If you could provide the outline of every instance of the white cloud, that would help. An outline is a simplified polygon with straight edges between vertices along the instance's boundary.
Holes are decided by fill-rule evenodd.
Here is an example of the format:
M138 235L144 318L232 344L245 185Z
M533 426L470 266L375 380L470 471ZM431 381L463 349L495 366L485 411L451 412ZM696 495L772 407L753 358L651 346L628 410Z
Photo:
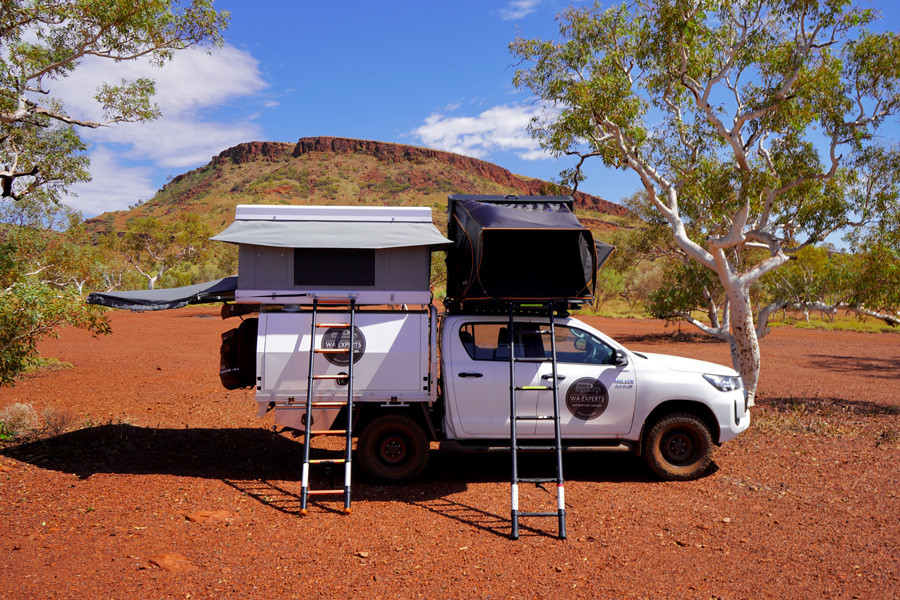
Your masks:
M259 73L258 62L249 54L230 46L211 49L193 48L177 52L171 61L161 68L153 66L148 59L120 62L91 57L82 61L71 76L49 83L50 94L64 100L68 112L74 116L100 120L100 107L93 98L97 87L102 82L117 83L122 79L132 80L141 77L153 78L156 83L156 94L153 100L162 108L163 118L176 118L198 109L218 106L233 99L258 92L266 86Z
M541 0L513 0L508 4L506 8L500 10L500 15L503 20L507 21L520 19L534 12L539 4L541 3Z
M205 163L222 150L240 143L255 140L261 129L253 123L229 123L207 122L190 119L162 119L155 122L138 125L126 124L98 132L92 132L87 137L96 144L116 144L124 148L121 157L133 160L149 159L159 166L169 168L191 168Z
M552 157L542 150L527 131L527 126L534 117L546 116L551 111L539 105L525 106L513 106L501 105L489 109L474 117L456 117L435 113L426 118L425 124L411 132L425 146L475 157L482 158L496 151L512 151L525 161Z
M162 117L150 123L122 123L97 129L82 129L79 133L93 145L91 172L93 181L73 189L81 196L71 202L88 216L107 210L123 209L140 199L148 199L155 191L150 178L160 176L151 166L129 167L129 161L149 161L158 169L188 169L205 163L228 146L257 139L263 130L253 120L262 100L248 100L268 86L260 75L258 62L249 54L230 46L209 50L190 49L179 52L162 68L154 67L147 59L117 63L93 57L83 60L71 76L47 83L52 95L64 100L66 110L70 115L83 120L101 120L101 109L93 97L100 82L115 84L123 79L132 80L142 76L156 80L155 101L161 109ZM138 178L134 185L126 185L119 173L127 173ZM214 117L216 110L226 110L231 114L227 117ZM243 102L247 107L233 106L235 101Z
M111 149L102 148L90 153L92 181L72 186L71 191L78 196L63 197L63 201L70 206L79 210L88 218L103 212L124 209L140 200L146 200L152 197L157 189L152 181L153 169L145 167L127 167L119 161Z

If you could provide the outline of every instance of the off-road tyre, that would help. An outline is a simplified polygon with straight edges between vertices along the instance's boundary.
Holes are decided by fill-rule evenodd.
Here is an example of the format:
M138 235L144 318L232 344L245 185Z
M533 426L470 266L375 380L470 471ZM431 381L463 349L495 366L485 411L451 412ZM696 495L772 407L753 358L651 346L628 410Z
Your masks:
M422 427L414 420L406 415L388 414L376 418L366 425L359 437L357 445L357 459L363 472L373 480L390 483L403 483L415 479L424 469L427 463L430 448L428 439Z
M661 418L652 425L645 435L643 442L642 456L651 470L662 479L673 481L686 481L699 478L705 473L711 463L712 439L709 428L702 419L690 413L672 413Z

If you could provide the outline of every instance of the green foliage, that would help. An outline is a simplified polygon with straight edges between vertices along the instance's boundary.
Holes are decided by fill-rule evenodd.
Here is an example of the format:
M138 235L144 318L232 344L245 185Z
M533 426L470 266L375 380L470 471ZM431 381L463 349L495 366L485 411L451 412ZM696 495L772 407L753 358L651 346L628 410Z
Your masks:
M72 0L65 2L46 2L35 0L12 0L4 2L0 18L0 45L4 50L0 59L0 176L3 184L3 196L17 198L38 194L45 200L56 200L69 184L88 179L85 148L74 127L95 127L118 122L151 120L159 116L159 109L152 102L154 83L149 78L100 84L95 97L103 112L103 121L85 120L67 113L62 101L46 86L58 79L76 75L78 64L86 55L118 61L149 57L160 66L172 57L174 51L203 43L221 44L220 29L227 25L228 14L214 11L211 0Z
M78 214L58 204L69 185L89 179L86 146L75 130L81 127L94 128L118 122L152 120L160 114L153 102L154 82L148 79L101 84L94 96L103 111L103 121L86 120L67 113L62 99L53 95L50 86L58 79L77 75L78 64L87 55L115 61L131 60L145 56L162 66L177 50L204 43L221 44L220 28L227 26L228 14L214 11L211 0L70 0L63 2L5 0L0 11L0 196L5 202L0 208L3 242L0 246L0 385L10 385L36 358L38 341L64 326L79 327L100 335L110 330L101 308L84 303L80 293L87 285L113 287L122 283L121 265L90 243Z
M208 226L197 213L181 213L175 221L167 223L150 216L134 218L128 225L125 234L120 241L117 237L107 236L107 243L124 255L128 263L147 280L148 289L154 289L157 283L161 281L165 274L169 276L168 284L175 283L175 287L192 283L189 276L183 270L186 266L198 263L205 259L209 245L208 238L213 234ZM174 270L178 267L183 267L180 277Z
M514 77L515 86L529 90L553 109L531 124L531 134L554 155L576 157L579 161L561 174L561 183L577 187L585 160L598 159L609 167L632 170L643 189L637 203L650 224L633 243L646 257L664 260L664 285L654 292L649 304L654 315L675 314L691 320L690 309L701 306L713 322L720 311L731 320L707 331L731 342L734 361L740 368L752 397L758 376L759 350L756 336L766 323L754 323L753 308L763 301L785 302L776 292L801 299L856 290L855 300L895 311L900 305L895 293L872 293L871 286L880 276L892 281L898 239L889 236L897 213L900 149L882 147L881 129L900 113L900 35L867 31L876 14L843 0L832 2L790 2L782 0L636 0L603 10L599 5L569 8L559 16L559 40L517 39L509 46L521 64ZM808 263L801 271L788 266L790 257L842 228L861 227L855 241L863 262L840 265L842 280L826 282L806 280L820 268ZM776 281L758 282L783 268L786 273ZM755 317L765 321L774 307L768 304ZM667 240L659 236L665 227L671 234ZM868 279L870 286L850 285Z
M70 288L61 290L41 282L26 282L22 281L7 287L5 293L0 294L0 385L9 385L25 370L37 356L37 342L45 336L55 337L57 328L71 326L88 330L97 335L109 333L109 327L102 308L84 303L83 298Z

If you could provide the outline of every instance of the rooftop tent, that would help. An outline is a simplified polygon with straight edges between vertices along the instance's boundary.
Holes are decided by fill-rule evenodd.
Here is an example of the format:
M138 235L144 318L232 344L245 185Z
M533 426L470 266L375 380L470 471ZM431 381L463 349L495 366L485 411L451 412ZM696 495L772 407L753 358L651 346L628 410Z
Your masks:
M190 304L208 303L233 300L235 291L237 287L237 277L228 277L223 279L183 287L167 289L101 293L97 292L90 294L87 299L88 303L101 305L109 307L137 311L148 311L180 308Z
M570 197L450 196L448 208L448 233L453 242L447 254L448 276L447 297L456 302L489 301L495 300L544 301L549 300L590 301L593 297L597 270L601 264L598 258L598 249L589 230L579 223L572 211L575 201ZM612 248L604 244L603 261L610 255Z

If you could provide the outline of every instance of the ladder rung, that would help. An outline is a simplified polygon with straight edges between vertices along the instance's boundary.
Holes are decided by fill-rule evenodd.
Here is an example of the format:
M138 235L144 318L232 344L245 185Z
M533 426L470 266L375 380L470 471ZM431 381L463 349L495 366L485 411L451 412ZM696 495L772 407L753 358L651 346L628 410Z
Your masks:
M516 448L518 450L556 450L556 446L521 446L517 445Z
M555 388L548 386L524 386L518 387L518 386L514 388L517 391L524 391L547 390L551 390Z
M519 517L555 517L559 516L559 512L520 512L516 515Z
M319 375L313 376L313 380L328 380L347 379L349 375L345 374L340 374L336 375Z
M546 483L557 482L557 478L518 478L517 481L523 483Z
M342 464L346 463L346 459L310 459L308 464Z
M346 491L342 489L326 490L308 490L307 494L311 496L316 495L333 495L342 494Z
M311 430L310 433L312 435L346 435L347 430Z
M516 420L530 420L528 421L537 420L552 420L555 418L551 415L532 415L534 416L528 415L530 416L516 416Z
M347 406L347 401L319 401L317 402L312 402L311 406L314 408L342 407Z
M349 348L347 349L315 349L314 352L317 353L321 353L325 354L332 353L345 353L349 352Z
M543 363L552 362L553 359L550 357L526 357L518 358L514 358L516 363Z
M349 323L318 323L315 327L328 328L349 328Z

